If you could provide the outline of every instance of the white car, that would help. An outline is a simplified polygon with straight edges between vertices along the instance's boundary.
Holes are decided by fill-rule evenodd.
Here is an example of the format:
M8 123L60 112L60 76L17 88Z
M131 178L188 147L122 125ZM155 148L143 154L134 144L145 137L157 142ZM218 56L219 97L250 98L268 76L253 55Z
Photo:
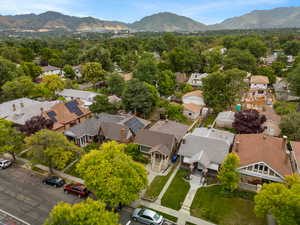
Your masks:
M10 165L11 167L12 162L9 160L0 160L0 169L4 169L9 167Z
M154 211L150 210L151 209L142 208L138 208L136 209L135 209L132 215L132 219L135 221L138 221L145 224L152 225L161 225L164 223L164 219L163 216L160 215Z

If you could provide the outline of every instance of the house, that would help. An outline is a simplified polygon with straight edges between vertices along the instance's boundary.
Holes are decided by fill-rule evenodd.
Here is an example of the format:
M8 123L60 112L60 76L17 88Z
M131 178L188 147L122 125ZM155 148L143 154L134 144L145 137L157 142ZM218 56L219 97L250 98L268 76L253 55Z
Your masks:
M292 166L294 173L298 173L300 176L300 142L290 142L291 150L291 158Z
M175 75L176 75L176 83L178 84L182 84L186 82L187 81L187 77L186 73L177 72Z
M201 112L203 108L203 106L194 104L192 103L188 104L183 104L183 109L184 107L183 114L183 115L192 120L196 120L201 114Z
M273 84L273 87L275 91L276 99L282 101L290 101L299 100L299 97L293 95L291 91L290 91L288 87L288 83L285 79L277 77L276 82L277 83Z
M63 70L59 68L54 66L49 65L47 66L40 67L42 68L42 74L38 77L41 78L44 76L54 74L60 75L64 75L64 74Z
M266 97L268 92L268 88L269 80L267 76L251 76L250 81L250 94L254 97Z
M57 94L62 97L69 101L74 100L79 100L83 102L85 107L87 107L93 104L95 96L100 95L100 94L94 92L86 91L71 89L65 89Z
M181 158L182 165L191 169L192 172L201 171L208 171L214 175L218 171L220 166L229 152L231 148L233 142L234 136L232 133L212 128L208 128L200 127L202 128L197 128L191 133L186 134L184 137L178 153Z
M189 118L193 120L195 120L200 114L202 109L205 105L202 92L203 91L197 90L185 94L182 98L183 105L184 109L183 114Z
M7 120L12 121L15 125L20 126L25 125L26 121L30 120L32 117L42 115L43 111L49 109L54 105L58 103L59 103L59 101L55 101L47 102L49 101L40 102L25 98L21 98L16 100L6 102L0 105L0 118L4 118Z
M201 87L202 85L202 79L208 76L210 74L206 73L192 73L187 83L194 87Z
M62 132L77 124L78 124L86 120L91 115L91 111L83 106L83 102L79 100L71 100L73 101L65 102L67 103L61 102L56 104L50 108L50 109L43 112L43 116L48 119L52 120L54 123L52 130Z
M287 149L287 141L286 137L282 138L274 137L263 134L240 134L236 135L233 150L240 158L240 167L236 170L240 171L242 182L253 184L259 184L271 182L284 182L284 177L293 174L292 167L290 161L290 153Z
M179 144L180 143L182 139L188 131L189 130L189 126L185 125L184 124L169 120L161 120L157 122L148 130L169 134L175 136L177 144Z
M108 96L108 101L113 104L118 103L122 101L122 99L115 95L110 95L112 96Z
M234 124L235 116L235 112L229 111L223 111L225 112L220 112L216 118L216 127L223 128L232 128L233 122Z
M69 139L74 141L79 146L83 147L92 142L102 142L106 140L114 140L120 142L125 143L129 142L138 131L147 127L150 123L150 122L134 116L128 115L114 115L105 113L101 113L89 118L83 122L72 127L64 132L64 133Z
M134 142L140 146L140 149L143 154L151 159L151 168L153 171L160 172L165 171L169 166L170 160L176 149L176 137L173 135L152 130L142 129L136 135Z

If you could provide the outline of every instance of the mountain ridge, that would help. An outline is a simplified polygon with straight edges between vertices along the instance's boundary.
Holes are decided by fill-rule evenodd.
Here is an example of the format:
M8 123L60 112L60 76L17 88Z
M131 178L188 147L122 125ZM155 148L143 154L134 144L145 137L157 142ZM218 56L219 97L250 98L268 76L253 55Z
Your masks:
M254 10L243 15L226 19L222 22L217 24L209 25L196 21L188 17L182 16L169 12L162 12L144 17L140 20L130 23L126 23L118 21L107 21L88 16L89 17L80 17L65 15L59 12L49 11L40 14L28 13L30 14L12 15L0 15L0 30L11 30L19 32L44 32L59 29L74 32L116 31L125 30L136 31L171 32L182 31L193 32L211 30L246 29L258 29L281 28L300 28L300 7L281 7L267 10Z

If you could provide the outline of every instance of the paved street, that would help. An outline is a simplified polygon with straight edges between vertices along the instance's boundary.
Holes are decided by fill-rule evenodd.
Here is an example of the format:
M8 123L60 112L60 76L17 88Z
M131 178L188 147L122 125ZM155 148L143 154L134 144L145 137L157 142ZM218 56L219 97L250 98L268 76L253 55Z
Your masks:
M133 209L129 208L125 207L127 208L123 208L121 213L120 214L120 221L121 225L143 225L143 224L136 222L135 222L131 220L131 216Z
M57 189L53 187L41 184L41 181L43 177L32 173L28 170L21 168L16 168L12 167L4 170L0 170L0 209L1 209L33 225L41 225L47 217L51 209L55 205L60 201L64 201L70 203L74 203L82 201L76 197L71 195L67 195L63 193L62 188Z

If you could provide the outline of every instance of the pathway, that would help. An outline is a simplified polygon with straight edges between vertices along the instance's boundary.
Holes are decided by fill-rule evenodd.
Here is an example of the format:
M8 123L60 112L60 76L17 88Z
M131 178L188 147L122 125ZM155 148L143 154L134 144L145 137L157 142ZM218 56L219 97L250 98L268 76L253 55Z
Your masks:
M175 217L178 218L177 224L180 225L185 225L187 221L197 225L216 225L214 224L196 217L194 217L180 211L175 210L162 206L158 204L149 202L147 201L141 200L140 203L140 205L162 212Z
M198 189L203 186L204 178L200 176L191 175L190 186L189 192L188 192L180 210L180 212L188 214L190 214L190 208L192 204L194 198L196 194Z
M162 190L159 195L156 201L155 202L155 203L160 205L161 204L161 200L163 196L167 190L176 174L180 167L180 162L176 167L172 174L169 178L167 182Z

